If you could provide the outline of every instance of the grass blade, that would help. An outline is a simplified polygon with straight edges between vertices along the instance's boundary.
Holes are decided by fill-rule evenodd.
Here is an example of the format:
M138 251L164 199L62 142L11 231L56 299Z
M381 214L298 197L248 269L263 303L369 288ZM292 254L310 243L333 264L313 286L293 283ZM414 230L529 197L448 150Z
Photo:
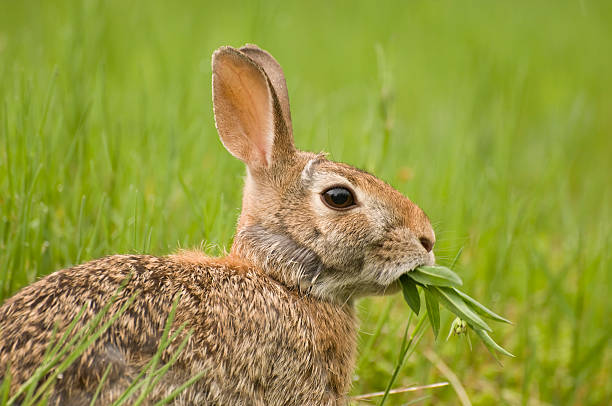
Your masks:
M426 287L424 288L425 300L428 315L434 334L435 339L437 339L440 328L440 322L439 305L438 301L435 296L430 290L430 288Z
M422 266L406 274L417 282L426 285L448 287L457 287L462 286L462 280L458 275L446 267L438 266Z
M98 329L87 334L82 341L77 344L72 352L60 363L54 367L54 371L38 389L36 393L35 400L44 395L47 389L51 387L58 375L63 372L88 348L118 319L135 300L139 292L136 292L127 299L118 311L114 314ZM100 314L105 314L110 308L104 309ZM97 317L92 320L98 322Z
M166 374L171 367L177 362L179 357L183 351L190 339L192 334L191 329L186 335L181 342L173 355L168 362L158 369L151 374L154 378L151 384L152 388L156 386L159 382ZM169 342L167 345L171 344Z
M388 397L392 387L406 359L410 357L416 348L416 346L420 341L424 334L424 326L425 316L422 316L418 321L413 331L410 335L410 337L407 341L407 333L405 333L403 339L399 358L392 375L388 383L379 406L383 406L385 403ZM411 321L409 318L406 328L406 332L407 332Z
M414 386L398 388L390 390L388 394L399 394L419 391L427 389L432 389L444 387L450 384L447 382L439 382L431 384ZM368 401L373 398L383 396L385 392L374 392L355 396L351 397L351 401Z
M168 339L174 320L177 308L181 298L181 293L179 292L174 299L173 305L167 318L160 342L157 350L153 358L153 362L151 366L151 371L155 371L165 349L171 343ZM135 406L141 404L149 395L154 388L154 375L151 373L144 379L145 383L145 388L134 403Z
M203 377L207 371L205 370L200 372L192 377L190 379L174 390L165 398L154 405L159 406L164 405L172 401L175 397L179 395L187 388Z
M146 393L142 400L148 395L155 386L159 380L176 360L179 354L181 353L189 338L192 333L188 333L181 343L169 362L160 368L156 369L159 359L157 356L153 356L137 376L118 398L113 402L112 406L117 406L122 405L138 391L141 390ZM161 337L156 354L162 354L184 330L187 324L185 321L179 328L174 331L170 337L166 336ZM175 310L181 295L179 294L175 299L173 306L166 322L165 332L172 325L174 318ZM150 375L143 379L146 374Z
M7 404L12 378L10 370L10 365L7 364L7 366L2 383L0 386L0 405L5 405Z
M496 321L503 322L509 324L513 324L512 322L495 313L468 295L462 292L457 289L453 289L460 297L478 313L483 316L491 319Z
M97 386L96 390L93 395L90 404L90 406L94 406L103 386L106 382L106 380L111 369L113 365L109 364L106 368L98 385Z
M488 331L492 331L490 327L462 300L460 296L456 294L454 290L444 287L432 287L431 291L435 293L438 299L444 305L453 313L465 321L475 329L478 328Z
M499 345L490 337L486 331L479 329L473 329L493 355L495 350L496 351L510 357L516 357L512 354Z
M414 280L410 278L406 273L400 277L400 281L402 288L403 295L406 302L414 312L417 316L419 314L421 301L417 286Z
M461 255L463 252L464 247L462 246L458 251L453 260L449 268L452 269L453 269L461 256Z
M45 390L51 386L54 379L69 365L60 362L69 351L74 351L67 356L75 359L85 348L78 348L97 327L114 302L117 300L119 293L123 290L130 279L132 275L128 275L106 305L102 309L97 315L84 326L75 332L74 336L67 342L66 341L74 329L84 313L85 309L85 305L83 305L76 316L69 325L59 341L49 343L48 348L54 345L50 351L45 350L45 357L41 365L36 369L31 377L17 389L16 393L8 400L9 405L14 402L27 391L26 396L27 402L34 401L39 397L43 396ZM54 368L54 372L48 377L44 383L39 384L39 380ZM38 389L36 396L32 399L34 389Z

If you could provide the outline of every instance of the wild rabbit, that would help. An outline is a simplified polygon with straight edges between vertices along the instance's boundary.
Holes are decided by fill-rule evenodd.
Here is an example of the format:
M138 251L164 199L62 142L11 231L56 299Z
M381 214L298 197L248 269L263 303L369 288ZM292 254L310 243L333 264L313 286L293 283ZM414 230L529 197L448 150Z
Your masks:
M113 314L136 292L135 301L99 339L55 382L49 403L59 405L88 405L106 368L110 368L96 404L110 405L130 384L155 353L176 294L180 294L173 327L186 323L193 333L171 369L146 400L152 404L203 370L205 375L173 401L178 405L347 405L356 352L356 323L353 300L362 296L396 292L401 274L421 265L434 263L434 233L426 214L411 201L373 175L347 165L328 160L325 155L299 151L294 146L288 94L282 68L271 55L256 46L247 45L239 49L223 46L212 55L212 83L215 121L221 140L228 151L247 165L242 210L230 254L222 258L210 258L198 252L183 252L165 257L138 255L115 255L58 271L21 290L0 307L0 381L10 371L12 392L30 376L41 361L52 335L60 336L83 307L86 311L76 326L81 327L109 301L129 275L129 280L108 313ZM163 362L176 353L174 344L163 354Z

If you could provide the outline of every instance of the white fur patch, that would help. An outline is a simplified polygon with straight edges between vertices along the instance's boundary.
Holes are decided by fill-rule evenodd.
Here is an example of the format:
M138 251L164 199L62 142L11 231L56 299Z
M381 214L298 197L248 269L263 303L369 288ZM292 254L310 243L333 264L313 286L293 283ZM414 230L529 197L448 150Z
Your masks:
M325 159L325 155L320 154L308 161L301 173L301 179L302 181L306 181L310 180L313 175L314 171L314 166L320 162Z

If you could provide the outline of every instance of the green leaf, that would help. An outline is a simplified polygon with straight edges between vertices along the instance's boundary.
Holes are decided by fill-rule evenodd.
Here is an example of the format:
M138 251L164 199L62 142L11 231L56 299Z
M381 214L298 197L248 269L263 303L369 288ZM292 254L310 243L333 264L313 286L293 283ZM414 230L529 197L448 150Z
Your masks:
M439 304L437 299L435 295L431 292L429 287L424 287L425 300L426 306L429 319L434 333L434 336L436 339L440 330L440 323Z
M483 342L492 353L495 351L499 352L507 356L512 357L516 357L512 354L499 345L490 337L486 331L479 329L474 329L474 330Z
M9 393L12 378L9 363L7 363L3 381L2 382L0 386L0 404L2 405L6 405L8 400Z
M419 267L412 271L406 274L417 282L425 285L449 287L458 287L462 285L462 280L458 275L446 267L438 266L422 266L424 267Z
M104 386L105 383L109 373L114 364L110 363L109 364L105 370L100 381L99 382L92 398L89 406L94 406L103 386Z
M457 294L469 305L478 313L483 316L487 317L496 321L503 322L508 324L512 324L512 322L495 313L468 295L456 289L454 289Z
M463 252L464 247L462 246L458 251L453 260L449 268L453 269L455 265L458 261L460 257Z
M456 326L460 323L461 319L457 317L452 321L449 331L449 332L447 336L446 341L448 341L455 331Z
M454 290L446 287L433 287L431 290L436 293L438 300L457 316L464 320L475 329L478 328L488 331L492 331L490 327L470 308Z
M405 274L400 277L400 281L402 288L404 298L406 302L414 312L418 315L420 310L420 296L417 289L417 286L413 279L412 279Z
M175 398L181 394L186 388L192 385L197 381L203 377L209 370L203 370L198 373L185 382L180 386L176 388L165 398L156 403L155 406L159 406L168 404Z

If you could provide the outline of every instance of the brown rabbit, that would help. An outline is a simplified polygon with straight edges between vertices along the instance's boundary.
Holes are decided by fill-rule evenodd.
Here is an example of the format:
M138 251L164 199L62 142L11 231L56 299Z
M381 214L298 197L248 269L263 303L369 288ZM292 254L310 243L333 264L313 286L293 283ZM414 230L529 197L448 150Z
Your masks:
M271 55L252 44L241 48L221 47L212 56L214 114L220 138L229 152L248 166L242 209L231 253L223 258L211 258L197 252L182 252L172 256L114 255L54 273L21 290L0 308L0 381L10 369L13 393L39 366L55 325L59 336L85 305L85 314L77 327L89 320L107 303L127 276L131 278L108 313L113 314L137 291L135 303L60 377L53 388L49 403L59 405L88 405L106 368L110 371L97 402L109 405L125 390L155 353L175 296L181 294L173 326L185 323L193 332L175 364L146 400L151 403L163 398L189 378L205 370L203 377L173 401L178 405L347 405L356 350L356 324L353 301L360 296L396 292L400 275L422 264L433 264L434 233L425 213L407 198L369 173L326 159L325 155L299 151L294 146L287 88L281 67ZM178 344L171 346L162 358L168 360Z

